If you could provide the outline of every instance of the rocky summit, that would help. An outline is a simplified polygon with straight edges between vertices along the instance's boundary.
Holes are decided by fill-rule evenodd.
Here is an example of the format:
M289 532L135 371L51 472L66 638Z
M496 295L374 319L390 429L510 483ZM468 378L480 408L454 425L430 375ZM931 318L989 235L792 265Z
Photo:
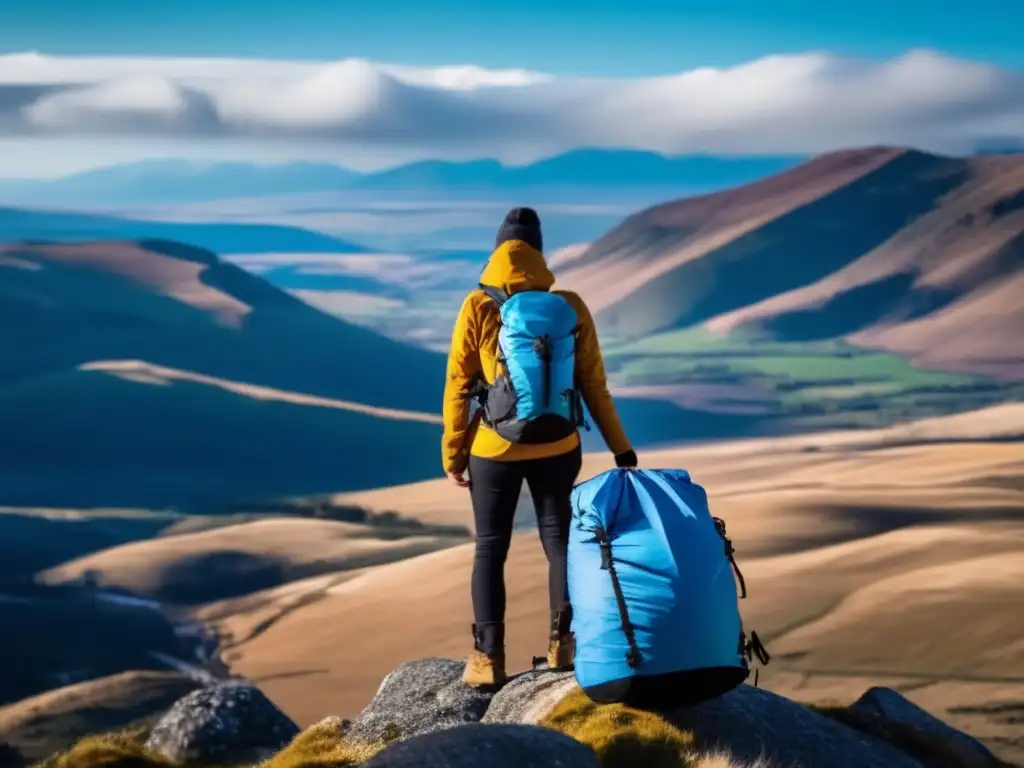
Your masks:
M238 679L197 690L177 702L152 728L143 744L128 745L124 738L84 742L49 763L54 768L98 768L102 766L209 768L278 768L362 766L369 768L615 768L629 766L761 768L1009 768L980 742L934 718L891 689L874 688L849 707L808 707L746 683L713 700L674 711L644 712L619 705L599 705L586 698L570 673L539 668L514 677L498 692L474 690L460 682L463 661L431 658L402 664L385 677L370 704L352 721L330 716L303 732L256 688ZM111 761L111 754L127 748L126 762ZM105 754L103 763L89 756Z

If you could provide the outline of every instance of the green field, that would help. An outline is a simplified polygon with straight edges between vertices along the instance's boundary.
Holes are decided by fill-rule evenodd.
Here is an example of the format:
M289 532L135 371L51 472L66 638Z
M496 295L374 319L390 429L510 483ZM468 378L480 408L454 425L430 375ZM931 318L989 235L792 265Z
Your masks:
M983 377L918 368L899 355L862 350L836 340L800 343L782 342L742 336L720 336L702 329L686 329L654 335L638 341L609 340L605 344L605 359L611 381L620 386L700 384L740 387L775 406L775 413L816 422L825 417L843 416L843 424L873 426L898 420L966 410L1024 396L1024 386L999 384Z

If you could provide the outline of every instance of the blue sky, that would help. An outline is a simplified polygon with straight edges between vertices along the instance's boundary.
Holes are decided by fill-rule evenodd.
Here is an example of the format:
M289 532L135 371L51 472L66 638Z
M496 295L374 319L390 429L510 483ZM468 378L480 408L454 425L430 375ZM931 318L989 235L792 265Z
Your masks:
M723 66L775 53L821 50L861 58L887 58L912 48L932 48L952 56L982 60L1009 67L1024 67L1024 1L1004 0L968 4L967 0L746 0L742 2L703 0L518 0L508 3L460 0L250 0L244 4L233 0L1 0L0 5L0 54L28 50L67 55L116 55L221 56L320 59L356 57L418 65L472 63L489 67L524 67L562 74L635 76L678 71L702 65Z

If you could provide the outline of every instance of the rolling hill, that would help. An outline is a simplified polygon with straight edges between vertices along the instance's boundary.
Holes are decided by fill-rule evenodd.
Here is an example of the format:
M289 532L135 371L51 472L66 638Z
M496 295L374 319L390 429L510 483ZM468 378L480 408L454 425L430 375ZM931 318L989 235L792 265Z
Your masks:
M563 266L558 282L584 293L604 330L621 339L637 339L675 330L702 327L717 335L780 342L817 342L835 340L864 348L894 352L929 367L1014 380L1024 380L1024 310L1019 299L1024 283L1024 154L951 158L892 148L868 148L828 154L746 186L656 206L630 217Z
M198 532L151 538L106 549L62 564L38 575L37 581L56 585L81 579L87 573L92 574L100 588L114 589L167 604L196 604L240 596L313 576L353 572L464 543L469 534L453 528L445 535L427 527L388 527L314 519L271 518Z
M122 506L147 508L212 504L243 497L337 490L338 486L369 487L425 477L434 469L439 428L435 413L442 392L444 358L436 353L407 346L325 314L205 250L164 240L0 246L0 324L14 332L0 366L0 418L5 426L0 495L11 506Z

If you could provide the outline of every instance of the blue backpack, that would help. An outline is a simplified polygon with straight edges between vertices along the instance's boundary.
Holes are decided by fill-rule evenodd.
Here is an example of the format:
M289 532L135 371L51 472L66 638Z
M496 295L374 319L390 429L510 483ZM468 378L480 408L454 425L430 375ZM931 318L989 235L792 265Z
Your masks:
M568 587L576 641L575 678L595 703L621 702L647 709L667 709L696 703L719 696L744 682L750 674L748 662L755 656L765 665L769 657L755 632L747 639L739 613L735 571L745 598L746 589L722 521L709 513L706 492L683 470L618 470L611 470L577 485L572 494L573 513L568 553Z
M501 289L480 284L480 289L496 302L500 311L502 327L499 333L498 372L492 385L479 381L469 394L479 399L483 421L505 439L514 443L544 443L557 441L571 435L583 421L582 402L575 380L575 359L578 318L572 306L560 295L541 290L520 291L509 296Z

